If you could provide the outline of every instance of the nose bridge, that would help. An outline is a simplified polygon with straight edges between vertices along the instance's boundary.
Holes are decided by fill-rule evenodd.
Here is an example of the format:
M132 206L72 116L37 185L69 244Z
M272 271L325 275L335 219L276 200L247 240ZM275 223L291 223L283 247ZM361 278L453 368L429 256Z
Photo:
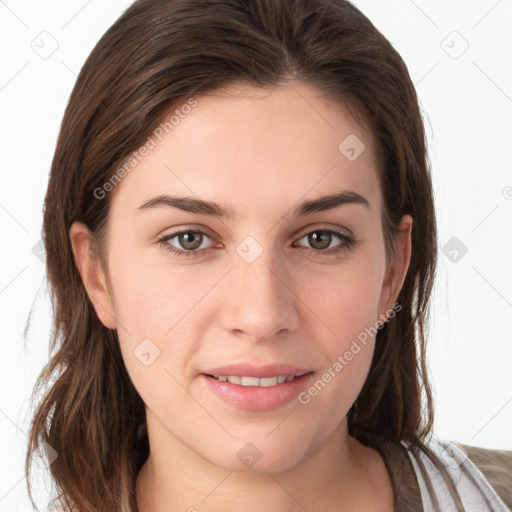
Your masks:
M282 330L294 330L297 325L297 314L295 307L294 296L290 288L289 280L279 255L269 242L264 246L253 237L247 237L236 247L233 262L234 267L231 273L227 291L229 297L224 306L229 309L225 311L226 328L232 330L242 330L254 340L263 340L271 337Z

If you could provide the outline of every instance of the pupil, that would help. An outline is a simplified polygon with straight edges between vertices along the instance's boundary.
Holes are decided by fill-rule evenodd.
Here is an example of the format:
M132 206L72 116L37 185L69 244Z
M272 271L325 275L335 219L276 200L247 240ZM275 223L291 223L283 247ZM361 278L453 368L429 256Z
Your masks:
M320 242L320 247L317 248L324 248L329 246L330 240L330 234L324 231L317 231L319 232L315 232L310 235L312 240L316 243ZM322 240L323 238L323 242L322 244ZM317 234L320 233L320 235ZM311 239L310 242L311 244Z
M189 232L182 234L182 236L185 240L182 244L183 247L190 250L195 249L200 246L200 243L197 243L197 240L199 240L201 235L195 234L192 232ZM196 239L194 243L194 238L196 238ZM192 239L192 242L189 240Z

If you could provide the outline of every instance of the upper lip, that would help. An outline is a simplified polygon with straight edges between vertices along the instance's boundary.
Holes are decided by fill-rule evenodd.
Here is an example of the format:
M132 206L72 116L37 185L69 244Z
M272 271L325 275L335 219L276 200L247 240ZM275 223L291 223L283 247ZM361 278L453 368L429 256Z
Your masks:
M280 363L258 366L248 363L241 363L239 364L235 364L212 368L204 371L203 373L214 377L225 376L245 376L261 378L280 376L284 375L289 376L293 375L297 377L310 372L309 369L287 364L282 364Z

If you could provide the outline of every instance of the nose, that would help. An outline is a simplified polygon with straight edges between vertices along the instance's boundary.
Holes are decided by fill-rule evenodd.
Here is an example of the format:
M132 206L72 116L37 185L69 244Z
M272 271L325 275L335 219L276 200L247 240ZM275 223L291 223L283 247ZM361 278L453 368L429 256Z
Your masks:
M234 333L239 337L245 336L256 342L261 342L273 339L279 334L289 333L297 329L299 322L299 317L297 306L300 301L294 288L296 281L285 268L282 262L277 263L271 250L264 250L252 264L235 254L234 265L224 286L222 303L220 312L222 324L227 331Z

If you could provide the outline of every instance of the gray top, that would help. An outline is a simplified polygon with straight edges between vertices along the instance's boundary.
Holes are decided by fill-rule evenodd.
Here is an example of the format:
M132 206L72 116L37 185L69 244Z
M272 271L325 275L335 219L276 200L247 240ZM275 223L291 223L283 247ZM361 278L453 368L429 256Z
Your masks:
M434 436L427 445L443 463L454 483L464 505L466 512L511 512L478 468L473 464L464 451L452 442L440 439ZM424 512L457 512L457 508L453 500L440 472L425 454L420 451L419 455L424 471L420 469L417 458L409 451L411 458L421 490Z

